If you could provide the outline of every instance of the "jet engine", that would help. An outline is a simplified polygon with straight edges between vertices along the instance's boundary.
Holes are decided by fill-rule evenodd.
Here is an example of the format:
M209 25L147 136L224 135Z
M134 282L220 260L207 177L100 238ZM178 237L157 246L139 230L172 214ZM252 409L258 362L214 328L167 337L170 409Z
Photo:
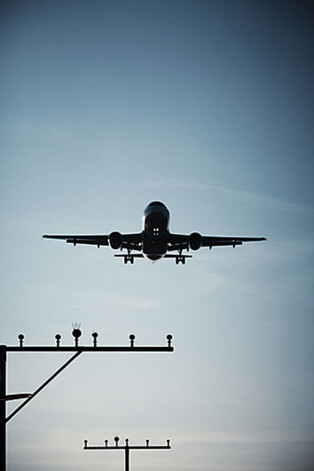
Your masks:
M202 237L200 233L194 232L195 233L191 233L189 237L189 247L193 250L197 250L201 247L202 243Z
M114 231L109 236L109 244L112 249L116 250L122 247L122 236L120 232Z

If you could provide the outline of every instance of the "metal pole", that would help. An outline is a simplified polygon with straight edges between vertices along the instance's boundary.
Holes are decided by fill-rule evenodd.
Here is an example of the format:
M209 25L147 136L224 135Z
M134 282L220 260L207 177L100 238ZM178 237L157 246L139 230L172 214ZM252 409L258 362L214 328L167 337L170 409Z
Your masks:
M167 341L167 346L134 346L135 334L129 336L130 342L130 346L98 346L97 342L98 334L97 332L92 333L93 341L93 346L83 346L79 345L79 339L82 333L78 326L74 325L72 334L75 340L75 346L61 346L61 334L55 334L56 346L24 346L24 334L18 334L19 346L14 346L0 345L0 471L6 471L6 423L10 420L38 394L77 357L84 352L173 352L172 341L172 337L169 333L166 337ZM40 386L35 391L33 394L20 394L6 395L6 362L7 352L74 352L73 356ZM6 400L13 399L21 399L28 398L6 418ZM129 449L126 458L126 469L129 470Z
M79 351L78 351L63 365L51 376L33 393L19 406L4 420L7 422L12 418L23 408L38 394L54 379L75 359L83 352Z
M129 471L129 448L128 443L126 443L125 452L125 471Z
M0 402L0 471L6 471L6 400ZM1 398L6 396L6 346L1 344L0 349L0 396Z

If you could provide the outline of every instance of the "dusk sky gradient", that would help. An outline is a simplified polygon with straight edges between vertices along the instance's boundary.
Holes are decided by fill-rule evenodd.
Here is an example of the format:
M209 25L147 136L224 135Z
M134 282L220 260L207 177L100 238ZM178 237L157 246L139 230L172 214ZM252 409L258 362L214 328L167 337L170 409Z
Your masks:
M133 444L144 444L148 437L156 446L171 438L172 450L131 453L131 470L194 471L314 471L314 381L313 256L314 252L313 149L313 50L314 42L313 1L62 0L5 0L0 5L0 113L1 321L0 344L17 345L17 335L22 332L28 345L54 345L54 334L61 333L63 345L72 344L72 323L81 323L83 345L92 345L91 332L98 331L101 345L128 345L128 334L135 333L137 345L166 345L166 334L172 333L175 353L83 354L8 424L8 471L122 470L124 457L118 453L82 451L84 438L96 446L117 435ZM102 234L140 231L142 212L150 200L163 200L171 213L170 230L182 233L197 231L207 235L266 236L268 242L197 251L184 267L167 259L153 264L143 259L125 266L109 247L72 246L61 241L41 240L41 234ZM8 393L33 391L69 357L65 354L8 354ZM9 403L8 412L18 404Z

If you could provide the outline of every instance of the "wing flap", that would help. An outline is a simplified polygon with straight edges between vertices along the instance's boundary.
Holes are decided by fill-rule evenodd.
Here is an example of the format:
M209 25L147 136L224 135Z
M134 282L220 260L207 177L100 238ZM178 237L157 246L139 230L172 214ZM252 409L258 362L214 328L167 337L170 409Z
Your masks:
M89 245L97 245L98 247L103 246L108 246L108 239L107 241L103 239L97 238L99 239L90 239L72 238L68 238L67 240L66 238L66 243L71 243L74 245L80 244Z

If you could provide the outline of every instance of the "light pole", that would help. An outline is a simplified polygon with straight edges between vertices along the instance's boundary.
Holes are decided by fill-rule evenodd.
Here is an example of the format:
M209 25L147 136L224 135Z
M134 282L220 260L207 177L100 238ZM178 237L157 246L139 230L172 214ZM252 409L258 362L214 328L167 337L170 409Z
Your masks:
M152 446L149 444L149 440L146 440L146 446L139 446L141 445L133 446L129 446L129 439L125 439L125 446L119 446L119 442L120 438L114 436L115 446L108 446L108 440L105 440L105 446L88 446L88 440L84 440L84 450L124 450L125 458L125 471L129 471L129 463L130 461L129 456L130 450L146 450L167 449L171 449L170 442L169 438L166 442L168 444L165 446Z
M6 424L54 379L83 352L173 352L173 348L171 344L172 338L170 334L166 336L167 342L167 346L135 346L135 335L131 334L129 337L130 342L130 346L98 346L98 332L92 333L93 341L93 346L83 346L79 345L79 339L82 334L79 326L74 326L72 333L74 340L74 346L61 346L61 334L55 334L56 346L24 346L24 334L18 334L19 346L14 346L0 345L0 471L6 471ZM32 352L74 352L74 354L52 375L31 394L24 394L6 395L6 366L7 352L17 352L21 353ZM20 399L26 398L7 418L6 414L6 400L11 399Z

